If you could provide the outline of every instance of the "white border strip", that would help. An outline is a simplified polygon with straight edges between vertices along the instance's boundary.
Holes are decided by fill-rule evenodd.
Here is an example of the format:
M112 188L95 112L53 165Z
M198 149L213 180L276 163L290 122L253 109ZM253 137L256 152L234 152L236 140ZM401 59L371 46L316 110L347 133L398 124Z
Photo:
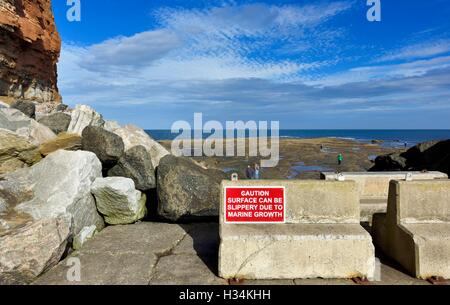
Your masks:
M223 198L224 219L224 223L227 224L286 224L287 205L286 196L286 187L284 186L225 186L223 190ZM226 210L227 205L226 198L227 200L226 193L227 189L240 189L238 188L257 189L283 189L283 197L284 209L283 218L284 216L283 222L233 222L227 221L227 217Z

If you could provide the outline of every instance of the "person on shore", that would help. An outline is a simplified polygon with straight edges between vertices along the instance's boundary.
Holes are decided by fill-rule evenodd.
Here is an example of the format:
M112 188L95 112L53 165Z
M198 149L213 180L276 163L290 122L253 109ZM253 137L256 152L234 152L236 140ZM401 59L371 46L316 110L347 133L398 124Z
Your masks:
M343 161L343 155L340 153L337 158L338 162L338 165L341 165Z
M261 176L260 171L260 166L257 164L255 164L254 167L254 179L259 180Z
M254 179L254 176L255 172L253 168L249 165L248 166L246 170L246 175L247 179Z

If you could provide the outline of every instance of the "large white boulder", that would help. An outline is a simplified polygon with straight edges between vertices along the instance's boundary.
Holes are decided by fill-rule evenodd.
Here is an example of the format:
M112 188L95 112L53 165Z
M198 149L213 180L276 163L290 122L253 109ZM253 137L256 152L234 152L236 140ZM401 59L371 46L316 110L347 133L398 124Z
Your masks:
M56 138L56 135L47 127L30 118L17 109L9 108L0 108L0 128L6 129L14 132L20 136L26 139L36 146L40 144Z
M85 105L77 105L71 114L71 121L68 128L68 133L75 133L81 135L83 131L87 126L91 126L102 127L104 126L105 122L100 114L90 107Z
M73 234L78 234L83 227L96 225L99 230L104 226L103 220L97 211L94 199L90 192L91 185L96 178L101 177L101 164L97 157L92 152L78 151L74 152L70 151L59 150L32 167L20 170L4 176L4 180L0 182L0 189L13 194L15 198L23 198L12 207L16 212L28 215L34 220L55 218L63 214L69 214L73 222ZM20 195L21 192L27 195Z
M109 224L116 225L133 223L145 217L147 212L146 207L146 195L137 190L136 191L134 181L128 178L116 177L111 177L107 178L99 178L94 181L91 191L95 197L98 210L105 216L105 221Z

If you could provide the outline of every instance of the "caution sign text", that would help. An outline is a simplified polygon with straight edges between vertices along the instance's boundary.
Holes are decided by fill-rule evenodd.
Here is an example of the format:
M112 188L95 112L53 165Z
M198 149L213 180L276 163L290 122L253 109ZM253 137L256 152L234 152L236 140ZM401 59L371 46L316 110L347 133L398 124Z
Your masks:
M285 187L227 187L225 190L225 223L285 223Z

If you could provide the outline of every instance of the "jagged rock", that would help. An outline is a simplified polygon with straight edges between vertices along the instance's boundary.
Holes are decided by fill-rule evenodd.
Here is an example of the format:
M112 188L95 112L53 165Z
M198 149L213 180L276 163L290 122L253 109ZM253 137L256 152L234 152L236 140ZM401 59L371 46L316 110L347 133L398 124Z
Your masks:
M101 115L94 110L90 107L85 105L77 105L75 109L71 112L71 121L68 128L67 133L76 133L81 135L84 129L89 126L103 127L104 123L105 123Z
M402 154L403 157L407 159L407 165L418 170L437 170L449 173L450 165L450 139L443 141L432 141L421 143L409 149L409 150Z
M11 105L11 108L17 109L30 118L35 119L36 113L36 107L34 103L30 101L22 100L18 100Z
M125 146L125 150L129 150L131 148L135 146L141 145L145 147L150 154L152 161L153 167L157 168L161 159L165 156L171 154L163 146L153 139L142 129L133 125L128 125L123 127L115 129L114 133L120 136L123 141Z
M68 114L62 112L59 112L44 116L38 120L39 123L44 125L51 129L55 134L58 134L67 131L70 123L71 121L71 116Z
M60 150L53 153L32 167L19 170L13 173L4 175L0 181L0 193L5 200L12 212L26 215L35 220L44 219L52 219L64 214L68 214L72 217L74 235L78 234L83 227L96 225L99 230L103 228L104 223L96 208L94 199L90 192L91 185L96 178L101 177L101 164L97 157L92 152L79 151L75 152Z
M115 121L107 120L104 125L104 129L108 131L113 132L121 127L119 123Z
M54 218L38 220L30 223L16 230L8 232L0 237L0 285L11 284L29 284L40 275L54 266L59 262L65 251L71 231L71 217L68 215L62 215Z
M25 138L29 141L35 145L37 145L55 138L56 136L49 128L24 115L21 111L11 108L0 108L0 128L6 129L12 131Z
M416 171L428 170L429 171L438 171L450 174L450 140L446 140L442 141L433 141L421 143L400 154L395 154L380 156L376 158L374 167L369 170L371 171L384 171L393 170Z
M127 178L117 177L111 177L107 178L99 178L95 180L92 186L91 191L95 197L98 210L103 214L107 223L112 225L131 224L145 217L147 212L146 207L146 195L135 189L135 186L133 180Z
M37 147L25 139L8 130L0 129L0 175L3 174L15 171L15 170L33 165L41 160L41 156Z
M192 161L186 158L169 155L161 159L157 172L158 213L161 216L167 219L175 221L185 218L203 216L217 216L219 211L220 185L221 181L227 178L225 174L219 170L207 169L202 168Z
M83 130L82 137L82 144L83 150L94 152L105 167L109 168L115 165L124 152L124 144L122 140L119 136L100 127L88 126Z
M156 187L155 171L152 164L150 156L144 146L135 146L125 152L116 165L112 169L108 171L108 176L113 177L125 177L133 180L137 189L144 192Z
M80 232L80 233L75 236L73 240L73 248L74 250L78 250L81 249L84 244L87 240L91 238L96 234L97 230L96 226L92 225L94 226L84 227Z
M45 102L56 104L61 100L57 86L57 63L60 53L61 41L55 23L50 0L35 0L31 1L3 0L0 3L0 60L1 64L0 83L0 96L12 97L35 101L40 104Z
M375 166L378 168L384 168L384 170L389 171L400 171L406 168L406 159L400 156L400 154L394 153L392 154L391 154L379 156L375 159Z
M45 156L46 156L56 151L61 149L65 150L74 151L81 150L82 146L82 137L77 134L60 133L55 139L49 141L42 144L39 148L40 153Z

